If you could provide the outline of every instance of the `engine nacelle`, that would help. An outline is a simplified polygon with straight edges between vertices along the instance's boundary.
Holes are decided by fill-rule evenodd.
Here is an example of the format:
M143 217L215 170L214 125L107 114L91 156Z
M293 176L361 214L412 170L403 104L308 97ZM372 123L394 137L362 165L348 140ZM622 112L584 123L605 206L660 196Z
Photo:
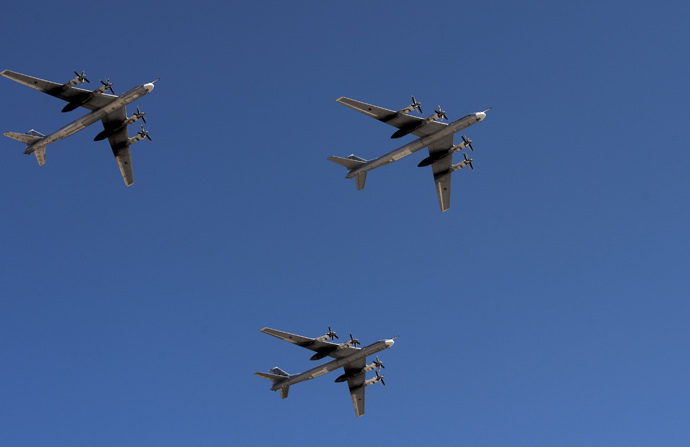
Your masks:
M382 381L382 377L377 375L377 376L371 379L366 380L363 384L364 387L369 386L377 383L381 381Z
M132 137L127 140L127 145L130 145L140 141L144 139L146 136L145 134L137 133L136 135Z

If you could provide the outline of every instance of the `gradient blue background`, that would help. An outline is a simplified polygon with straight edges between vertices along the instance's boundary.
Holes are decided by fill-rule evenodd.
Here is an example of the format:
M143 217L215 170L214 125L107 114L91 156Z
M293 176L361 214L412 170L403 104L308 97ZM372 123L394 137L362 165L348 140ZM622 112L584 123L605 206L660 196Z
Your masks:
M118 93L160 77L152 94L135 103L145 111L153 141L132 146L135 185L125 188L107 142L92 142L101 124L47 147L47 164L42 168L12 139L0 140L0 444L10 446L356 445L367 444L686 446L690 444L690 367L688 114L689 86L687 2L390 2L199 2L182 6L172 2L28 2L9 0L0 19L0 67L63 83L83 68L92 82L109 77ZM325 160L329 155L375 157L411 139L389 140L392 129L334 102L342 95L394 109L405 107L413 93L428 114L440 103L451 120L493 106L485 121L464 132L474 140L474 170L454 173L451 211L440 214L430 170L416 168L425 151L370 173L365 191L357 191L343 168ZM286 401L268 390L270 383L251 374L278 365L292 374L311 367L310 353L258 332L264 325L309 336L322 335L330 324L344 339L350 331L364 343L400 334L393 348L382 353L387 385L367 388L367 415L356 419L345 384L333 384L336 373L292 388ZM60 114L63 102L2 78L0 130L53 132L85 111Z

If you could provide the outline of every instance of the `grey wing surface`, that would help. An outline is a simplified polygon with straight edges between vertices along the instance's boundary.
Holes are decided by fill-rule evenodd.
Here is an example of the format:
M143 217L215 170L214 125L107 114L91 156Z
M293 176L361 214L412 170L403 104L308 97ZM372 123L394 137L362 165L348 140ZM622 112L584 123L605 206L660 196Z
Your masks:
M93 93L91 91L75 87L65 87L65 85L22 74L8 70L3 70L0 74L1 75L22 84L68 102L77 102L81 99L86 98ZM104 93L95 96L81 106L90 110L94 110L104 106L116 99L117 96Z
M447 172L450 168L452 164L452 153L438 160L432 164L432 168L439 204L442 212L448 210L450 206L451 182L451 173ZM429 154L433 155L437 153L446 151L453 146L453 134L434 143L428 147Z
M126 186L131 186L134 182L130 148L127 142L129 138L127 126L121 128L107 138L110 144L117 163ZM108 114L101 119L105 129L116 128L120 126L126 119L126 108L124 106Z
M404 115L396 116L396 111L380 107L365 103L345 97L340 97L336 101L362 113L399 129L411 127L422 122L423 118L410 115ZM444 128L448 124L440 122L433 121L412 132L412 134L421 137L433 134Z
M361 348L351 347L347 347L341 348L339 344L318 340L314 338L306 337L269 328L262 328L261 332L265 333L294 344L319 353L324 353L329 356L335 358L341 358L346 357L359 350Z
M352 401L357 417L359 417L363 415L365 411L365 388L364 384L366 376L366 373L362 371L347 381ZM345 373L358 370L361 371L366 365L366 359L363 358L344 366Z

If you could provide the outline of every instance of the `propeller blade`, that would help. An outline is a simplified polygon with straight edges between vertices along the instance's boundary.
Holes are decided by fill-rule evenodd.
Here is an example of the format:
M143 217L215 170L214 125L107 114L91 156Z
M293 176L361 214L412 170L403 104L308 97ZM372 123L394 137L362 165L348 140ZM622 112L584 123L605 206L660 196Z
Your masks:
M85 82L90 83L90 82L85 76L84 71L83 69L80 75L77 71L74 71L75 74L78 78L79 82L83 84Z
M136 116L142 120L144 124L148 124L147 123L144 116L146 114L145 112L141 112L138 106L137 107L137 111Z
M469 167L470 167L473 172L474 170L472 163L473 160L468 157L466 153L463 152L464 157L465 161Z
M423 112L421 108L421 103L417 102L417 101L414 96L411 96L412 100L412 106L418 110L420 114L423 114Z
M385 369L385 367L381 361L379 359L377 355L374 362L374 364L378 369L383 368Z
M330 326L328 328L328 332L327 334L332 341L335 337L335 339L340 339L334 331L333 332Z

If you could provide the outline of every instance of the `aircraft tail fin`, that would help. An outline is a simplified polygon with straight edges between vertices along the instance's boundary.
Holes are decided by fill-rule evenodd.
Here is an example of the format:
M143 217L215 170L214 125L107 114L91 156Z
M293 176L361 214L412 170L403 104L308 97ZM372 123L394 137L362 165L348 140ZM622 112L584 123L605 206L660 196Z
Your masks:
M273 390L280 390L281 398L283 399L288 398L289 386L280 387L280 383L288 379L290 375L278 367L275 367L270 370L270 373L259 372L253 373L257 376L269 380L273 381Z
M348 170L348 175L354 170L367 163L367 160L364 159L353 154L352 154L347 157L343 158L334 156L329 157L328 160L338 164L347 168ZM365 171L354 175L355 180L356 182L357 190L363 189L365 185L367 172Z
M18 133L14 132L5 132L4 136L8 137L26 144L27 148L26 154L33 152L35 155L38 162L39 166L43 166L45 163L45 146L41 146L34 148L29 152L29 148L35 143L41 140L45 136L33 129L32 129L23 134Z

